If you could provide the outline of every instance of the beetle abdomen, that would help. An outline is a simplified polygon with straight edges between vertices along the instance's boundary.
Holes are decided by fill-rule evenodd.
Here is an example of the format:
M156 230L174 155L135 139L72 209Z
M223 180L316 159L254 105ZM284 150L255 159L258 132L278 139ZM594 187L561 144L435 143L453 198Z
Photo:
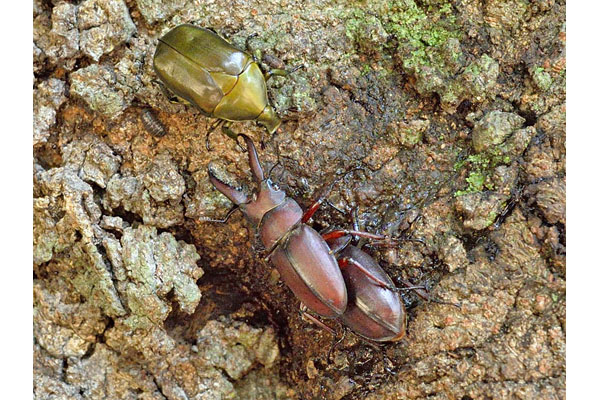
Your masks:
M248 54L237 49L224 39L215 33L207 29L188 24L184 24L176 27L163 36L160 41L184 55L194 63L209 72L219 72L234 76L240 75L244 70L252 59Z
M370 340L385 342L386 341L396 341L401 339L404 337L405 333L404 323L395 329L391 329L388 327L373 319L372 316L361 310L353 300L351 295L346 311L341 318L342 322L354 332Z
M340 319L355 332L369 339L377 341L391 341L401 339L405 333L405 320L406 316L403 303L398 293L379 286L353 264L349 263L342 272L348 292L348 307ZM351 258L359 263L372 274L389 285L394 286L392 281L375 260L366 253L355 246L348 246L342 253L340 257Z
M302 224L291 232L285 242L274 251L271 260L280 272L282 279L302 302L311 310L324 317L331 318L340 316L345 310L347 305L347 297L346 288L342 275L335 259L329 252L328 246L318 233L308 225Z
M223 97L223 92L212 77L205 69L188 58L182 55L175 49L161 42L157 47L154 59L154 65L155 71L160 79L165 82L169 89L178 96L199 107L201 110L210 115Z

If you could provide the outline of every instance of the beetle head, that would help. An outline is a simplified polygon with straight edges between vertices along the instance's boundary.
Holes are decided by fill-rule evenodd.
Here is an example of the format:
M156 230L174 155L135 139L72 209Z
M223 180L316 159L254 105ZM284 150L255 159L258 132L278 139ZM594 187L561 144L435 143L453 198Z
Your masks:
M261 124L265 126L269 133L269 134L273 134L277 130L281 123L281 119L279 117L276 113L273 107L268 104L259 116L258 115L257 121Z
M249 158L249 162L253 177L258 186L258 191L253 194L251 199L242 191L231 186L217 178L209 167L208 172L210 181L215 187L235 204L239 206L242 211L253 224L257 226L266 213L280 204L285 200L286 196L285 192L281 190L269 179L264 179L264 173L259 160L255 145L247 135L239 134L245 141Z

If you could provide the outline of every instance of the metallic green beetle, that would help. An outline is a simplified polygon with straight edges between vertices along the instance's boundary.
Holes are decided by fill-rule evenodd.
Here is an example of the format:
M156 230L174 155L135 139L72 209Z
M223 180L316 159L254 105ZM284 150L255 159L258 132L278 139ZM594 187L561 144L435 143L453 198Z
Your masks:
M263 74L254 56L236 48L217 34L207 29L187 24L183 24L176 27L160 38L154 57L154 68L159 78L175 95L197 107L205 115L226 121L222 131L235 140L238 136L228 128L232 121L240 121L255 120L264 125L269 133L273 134L282 122L271 105L267 96L266 80L275 75L286 76L288 71L276 69Z

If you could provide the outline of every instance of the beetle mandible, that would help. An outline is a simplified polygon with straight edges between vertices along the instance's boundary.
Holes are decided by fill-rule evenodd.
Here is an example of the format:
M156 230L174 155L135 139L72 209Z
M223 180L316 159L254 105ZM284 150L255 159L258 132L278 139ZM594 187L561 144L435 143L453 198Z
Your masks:
M356 247L347 245L339 246L340 240L349 235L353 235L382 241L389 237L355 230L338 230L321 235L306 224L323 201L323 196L304 213L298 204L275 186L269 179L265 179L254 144L248 136L241 135L245 141L248 153L250 166L254 180L260 187L250 200L246 194L218 179L209 167L208 173L211 183L240 209L256 231L268 253L268 257L278 270L283 280L301 302L314 312L326 318L340 318L352 329L364 337L377 341L398 340L405 334L405 315L403 305L391 280L373 259ZM329 244L335 245L340 254L339 265ZM352 298L349 304L347 287L352 290ZM341 269L345 269L343 277Z
M195 106L205 115L225 121L221 130L235 141L238 137L230 128L231 122L254 120L265 126L269 134L273 134L281 124L281 120L270 103L267 94L266 80L274 75L285 76L297 69L290 71L275 69L263 74L254 56L236 48L220 36L210 30L184 23L174 28L160 38L154 56L154 70L165 86L179 98ZM206 144L209 149L207 133Z

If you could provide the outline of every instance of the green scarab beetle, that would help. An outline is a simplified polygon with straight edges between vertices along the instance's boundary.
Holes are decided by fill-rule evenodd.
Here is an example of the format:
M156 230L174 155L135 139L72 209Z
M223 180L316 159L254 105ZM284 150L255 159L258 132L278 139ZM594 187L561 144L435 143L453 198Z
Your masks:
M273 134L282 122L271 105L267 96L266 80L275 75L285 76L291 72L278 69L263 74L254 56L232 46L229 42L210 30L187 24L176 26L160 39L154 57L154 70L166 87L178 97L194 105L204 114L225 121L222 131L235 140L238 136L228 128L232 121L254 120L265 126L269 133Z

